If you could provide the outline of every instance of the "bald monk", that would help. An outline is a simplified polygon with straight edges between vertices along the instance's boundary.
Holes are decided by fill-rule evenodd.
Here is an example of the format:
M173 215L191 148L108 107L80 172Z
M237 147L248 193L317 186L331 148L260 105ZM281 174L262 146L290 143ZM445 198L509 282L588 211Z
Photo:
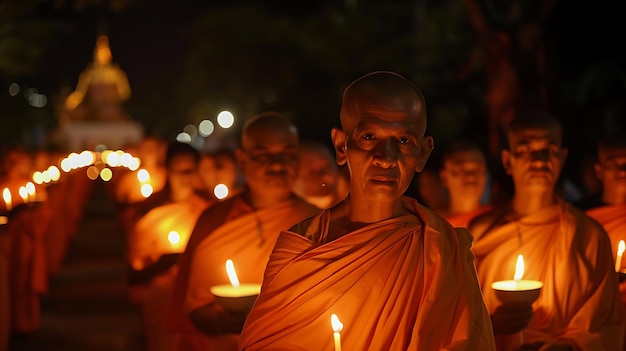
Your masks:
M511 122L508 131L508 149L502 151L502 162L505 170L512 178L515 187L513 199L505 206L486 213L474 219L468 228L475 238L474 250L478 275L482 287L484 300L492 319L498 350L578 350L621 350L624 330L624 318L612 259L610 242L605 230L582 212L557 197L555 187L568 151L562 145L562 129L559 121L545 112L532 112L518 117ZM525 266L523 279L543 281L543 287L537 301L530 306L503 306L490 286L494 281L509 280L514 277L516 260L519 254L523 255Z
M261 292L245 324L241 341L241 350L333 350L331 314L336 314L344 326L340 336L343 350L494 350L489 318L481 298L470 249L471 237L465 229L455 229L441 217L410 198L403 196L415 173L422 170L433 148L433 137L424 137L426 122L425 101L420 91L406 79L392 72L373 72L358 79L345 89L340 115L342 129L334 128L332 134L337 163L348 165L351 179L349 196L338 204L280 234L267 266Z
M447 205L439 213L455 227L467 227L471 219L490 209L490 206L481 203L481 198L485 190L487 182L487 166L485 157L483 151L476 145L468 141L457 141L446 148L443 154L442 160L443 166L439 173L442 185L446 188L449 196Z
M299 149L300 165L297 178L293 189L294 193L310 203L321 209L330 208L345 198L347 189L341 189L339 183L341 179L339 169L329 148L318 142L309 141L301 144Z
M601 201L605 205L587 210L586 213L601 224L608 233L611 243L613 258L616 259L618 245L620 240L626 240L626 135L622 134L614 134L601 139L598 146L598 161L594 166L596 174L602 185ZM626 311L626 281L622 281L619 285L620 292L623 305ZM619 270L624 271L625 264L623 259ZM626 342L624 350L626 350Z
M181 258L179 274L170 306L170 314L167 318L166 332L178 332L181 342L171 350L237 350L239 337L246 313L236 314L228 312L215 302L210 290L211 286L229 283L225 269L226 259L233 259L241 283L261 283L264 269L275 241L280 231L287 229L296 223L319 212L316 208L294 195L291 191L298 167L298 135L296 127L283 115L273 112L267 112L255 116L246 122L243 128L240 147L236 152L238 163L247 180L248 188L242 193L215 205L205 211L198 220L184 254ZM189 328L190 320L194 325Z
M147 351L166 350L165 346L172 341L162 336L161 329L177 272L176 258L184 250L195 223L202 212L209 203L195 193L195 184L199 152L186 143L172 142L167 149L165 164L167 172L167 179L163 196L165 201L148 210L136 223L133 231L129 238L129 261L133 270L131 275L135 293L141 295L133 297L140 303L146 339L146 347Z

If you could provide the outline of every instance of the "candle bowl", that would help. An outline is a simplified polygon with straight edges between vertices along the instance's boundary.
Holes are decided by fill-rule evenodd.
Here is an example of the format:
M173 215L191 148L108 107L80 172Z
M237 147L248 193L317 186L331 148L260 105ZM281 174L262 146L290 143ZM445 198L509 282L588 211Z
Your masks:
M492 283L491 287L495 290L496 297L504 304L531 305L538 298L543 285L543 283L539 281L529 280L522 280L518 281L512 280L500 281Z
M219 285L211 287L210 291L215 297L215 301L227 311L237 313L246 312L250 310L255 302L260 292L261 284L242 284L237 287L230 285Z

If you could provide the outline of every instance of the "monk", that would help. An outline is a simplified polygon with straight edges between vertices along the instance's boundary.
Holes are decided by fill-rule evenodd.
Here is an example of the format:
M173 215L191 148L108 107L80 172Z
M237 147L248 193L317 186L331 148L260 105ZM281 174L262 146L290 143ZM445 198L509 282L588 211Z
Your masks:
M169 145L166 154L165 166L167 171L167 181L161 196L164 201L149 209L136 223L129 240L129 262L132 267L131 276L135 294L133 297L140 303L146 339L147 351L166 350L172 341L162 337L161 327L177 273L176 257L183 252L192 230L197 219L209 203L195 193L195 183L199 154L197 150L185 143L174 142Z
M299 152L300 162L300 166L295 184L293 190L296 194L308 202L321 209L330 208L345 198L347 194L342 192L339 184L341 177L338 167L330 150L325 146L318 142L309 141L301 143Z
M487 182L487 166L485 156L482 150L476 145L468 141L458 141L447 147L442 156L443 166L439 173L439 176L442 184L447 190L449 198L446 207L438 212L455 227L467 227L470 220L480 214L485 212L490 209L490 206L481 203L481 198L485 190Z
M478 276L482 287L484 300L492 319L498 350L586 350L621 350L624 331L624 318L612 259L610 242L606 232L598 223L558 197L555 192L555 187L568 151L562 145L562 129L558 120L544 112L530 112L513 119L508 130L508 149L502 150L502 165L512 178L515 190L512 200L505 206L499 207L472 220L468 228L475 238L474 251ZM543 281L543 287L537 300L532 304L504 305L497 299L491 285L494 281L514 279L517 256L523 255L525 267L523 279Z
M471 237L465 229L455 229L444 219L411 198L403 196L416 172L422 170L434 146L432 137L425 137L426 119L425 101L420 91L406 79L393 72L373 72L354 81L344 92L340 115L341 127L331 130L337 164L347 164L350 171L350 195L340 203L280 234L267 266L261 292L245 324L241 340L241 350L333 350L331 315L336 314L344 326L339 337L344 350L494 350L494 345L489 318L481 298L470 249Z
M226 259L232 259L241 283L261 283L264 269L275 241L280 232L305 219L316 214L319 210L296 196L291 191L298 167L298 133L296 127L283 115L273 112L267 112L252 117L243 127L240 148L236 150L237 161L247 181L248 188L243 192L208 208L197 221L186 249L181 258L179 274L170 306L170 313L167 319L166 332L177 332L180 337L180 344L171 350L237 350L240 332L247 313L236 314L227 311L214 301L214 296L209 292L212 285L229 284L225 268Z
M598 146L598 161L594 166L596 174L602 185L602 189L601 200L604 205L587 210L586 213L600 223L608 233L610 239L614 259L616 259L619 241L626 240L626 135L620 134L614 134L601 139ZM619 287L623 306L626 310L626 281L621 281ZM620 267L620 271L623 271L626 265L621 262L615 267ZM624 349L626 351L626 340Z

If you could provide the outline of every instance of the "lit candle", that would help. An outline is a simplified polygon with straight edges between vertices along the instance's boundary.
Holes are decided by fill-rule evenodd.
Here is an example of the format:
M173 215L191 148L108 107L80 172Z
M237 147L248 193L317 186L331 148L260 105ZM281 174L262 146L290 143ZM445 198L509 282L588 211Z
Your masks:
M333 331L333 332L335 351L341 351L341 344L340 333L343 328L343 325L335 314L331 314L331 324Z
M36 190L35 186L32 182L28 182L25 187L28 193L28 197L30 201L35 201L36 199Z
M25 186L20 186L19 190L18 191L19 194L22 199L23 203L27 203L28 201L28 192Z
M214 286L210 288L212 294L217 296L226 297L239 297L257 295L260 293L260 284L240 284L234 265L232 260L228 259L226 262L226 269L230 284L220 285Z
M626 248L626 246L624 240L620 240L618 245L617 256L615 264L615 271L618 272L621 270L621 266L623 254Z
M7 210L11 210L12 208L12 198L10 190L8 188L4 188L3 193L3 197L5 204L5 206Z
M228 187L224 184L219 184L214 187L214 194L217 199L221 200L227 197L229 193L229 191Z
M172 248L174 249L178 248L181 238L178 232L176 231L170 231L168 235L168 240Z

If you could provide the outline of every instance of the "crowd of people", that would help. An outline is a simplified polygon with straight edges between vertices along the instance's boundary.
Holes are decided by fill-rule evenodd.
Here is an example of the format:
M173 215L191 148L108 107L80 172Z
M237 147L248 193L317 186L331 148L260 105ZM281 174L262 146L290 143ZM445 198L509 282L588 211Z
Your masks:
M622 134L608 135L599 141L594 171L602 186L599 193L572 203L563 192L561 171L567 158L560 121L544 111L526 111L511 121L501 159L506 181L493 176L482 148L469 140L459 140L442 149L440 170L426 167L437 137L425 136L427 126L426 101L417 87L396 72L372 72L353 81L343 93L339 125L331 131L333 150L318 141L301 141L296 125L286 115L268 110L246 120L237 149L200 152L188 144L147 137L138 145L129 146L150 176L151 194L144 193L136 172L119 167L107 187L125 232L129 299L140 306L146 350L332 350L338 339L332 335L331 314L337 314L345 326L338 341L347 350L625 350L626 283L622 282L619 242L626 239L626 137ZM4 203L6 222L0 226L0 350L12 333L28 333L39 328L39 296L47 291L48 278L60 269L93 184L80 169L36 190L45 200ZM0 187L18 195L18 187L30 181L34 171L55 163L60 155L48 153L29 154L20 148L10 148L3 151ZM210 290L213 286L229 283L223 263L232 259L242 282L261 285L260 293L251 310L232 311L223 307ZM536 302L505 304L491 284L517 276L518 256L525 262L523 277L543 283Z

